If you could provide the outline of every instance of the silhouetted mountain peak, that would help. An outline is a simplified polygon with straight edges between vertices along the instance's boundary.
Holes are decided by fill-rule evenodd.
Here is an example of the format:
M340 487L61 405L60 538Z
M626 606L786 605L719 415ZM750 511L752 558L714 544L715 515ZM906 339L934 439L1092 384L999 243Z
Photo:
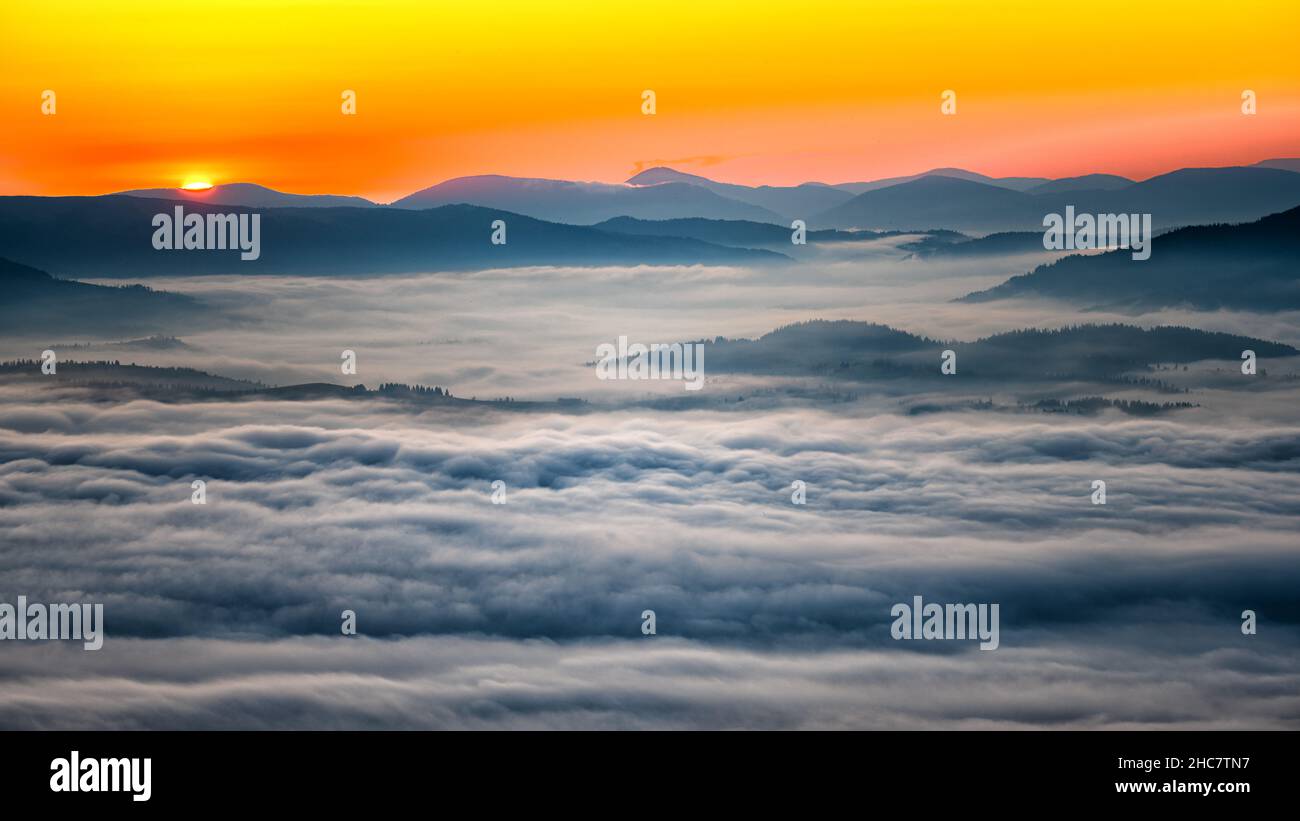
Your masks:
M705 184L714 182L706 177L678 171L669 167L657 166L642 171L627 180L626 184L637 185L652 185L669 182L681 182L697 184Z
M1035 195L1073 191L1102 191L1117 190L1133 185L1135 181L1128 178L1112 174L1095 173L1079 176L1056 179L1031 188L1027 192Z
M218 185L202 190L190 190L179 188L142 189L119 192L115 195L144 198L257 208L276 207L372 207L376 204L361 197L324 194L298 194L282 192L256 183L238 182Z

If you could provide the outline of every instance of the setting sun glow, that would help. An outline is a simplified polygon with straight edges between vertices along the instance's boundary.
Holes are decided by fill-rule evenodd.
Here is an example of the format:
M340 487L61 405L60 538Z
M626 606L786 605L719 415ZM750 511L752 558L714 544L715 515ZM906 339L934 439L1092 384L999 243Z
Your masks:
M0 194L104 193L158 185L190 161L220 162L225 177L300 193L360 194L385 202L457 175L492 174L618 182L647 167L667 165L727 182L780 185L868 180L952 165L994 175L1069 176L1101 171L1141 178L1183 167L1244 164L1294 155L1300 103L1293 42L1300 11L1294 0L1246 0L1221 13L1208 2L1095 0L1082 16L1073 5L1009 0L998 11L957 0L810 0L792 15L780 0L539 3L509 0L494 4L494 25L484 26L477 6L443 0L233 0L78 2L63 4L10 0L0 5L0 98L6 106L0 153L23 162L0 162ZM951 88L960 100L958 117L940 116L940 95ZM1241 116L1244 89L1258 93L1260 116ZM42 89L58 92L57 116L42 115ZM657 91L658 114L640 113L644 89ZM456 48L428 48L427 31L439 30ZM189 39L204 31L205 59L196 65ZM355 116L341 111L345 89L357 93Z
M185 183L182 187L183 190L192 191L202 191L211 189L213 186L210 182L204 181L192 181Z

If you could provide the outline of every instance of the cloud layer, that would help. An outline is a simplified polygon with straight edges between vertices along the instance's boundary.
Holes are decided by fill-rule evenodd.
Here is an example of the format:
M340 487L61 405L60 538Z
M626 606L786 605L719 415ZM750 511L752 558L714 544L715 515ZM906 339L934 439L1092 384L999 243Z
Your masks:
M1300 509L1300 431L1260 423L1234 428L1186 422L943 414L919 418L838 411L533 414L443 410L416 415L388 403L61 403L55 408L9 396L0 406L0 565L4 596L104 602L108 639L99 653L79 655L54 647L6 642L7 679L0 724L171 726L552 726L876 726L1183 723L1200 726L1281 726L1295 713L1271 688L1296 684L1293 652L1300 629L1293 526ZM889 638L890 606L919 594L928 601L1001 603L1002 650L984 654L962 642L895 642ZM342 610L356 611L360 638L338 635ZM1241 610L1259 611L1260 636L1240 634ZM86 710L60 713L54 694L73 691ZM1108 505L1090 504L1091 480L1108 481ZM642 637L640 613L656 610L659 635ZM208 504L190 504L192 479L208 482ZM1255 695L1225 707L1217 701L1236 685ZM790 503L794 480L807 482L807 506ZM491 504L491 482L506 482L507 504ZM412 668L411 653L439 655ZM283 653L298 663L261 663Z
M107 358L186 365L267 382L398 381L451 386L458 396L590 396L596 404L567 413L344 400L156 402L18 381L0 382L0 599L103 602L107 639L97 653L58 643L0 642L0 727L1243 727L1296 728L1300 634L1295 527L1300 511L1300 384L1277 366L1248 389L1213 362L1159 377L1193 385L1192 408L1154 419L950 411L908 416L898 395L872 389L835 404L757 397L709 410L617 409L653 385L599 382L582 363L621 333L646 341L756 335L808 317L867 319L942 338L1079 320L1068 308L1037 303L950 305L944 300L998 282L1025 262L905 263L886 245L825 252L824 263L781 273L720 269L521 270L375 279L201 278L163 283L218 305L232 325L187 336L184 350L104 351ZM890 607L917 594L932 602L999 603L1001 648L983 653L970 642L893 642ZM1296 317L1169 313L1145 318L1300 342ZM51 340L4 340L0 355L33 357ZM338 372L339 351L357 350L360 373L350 381ZM341 611L356 611L359 636L340 635ZM1258 613L1258 635L1240 633L1244 609ZM193 480L207 482L207 505L190 504ZM641 635L643 610L655 610L658 635ZM1107 482L1107 505L1091 504L1092 481ZM806 482L807 505L791 504L792 482ZM907 399L952 405L959 391ZM507 504L491 504L493 481L505 482ZM718 380L705 391L725 394L737 381ZM1008 385L998 404L1020 399Z

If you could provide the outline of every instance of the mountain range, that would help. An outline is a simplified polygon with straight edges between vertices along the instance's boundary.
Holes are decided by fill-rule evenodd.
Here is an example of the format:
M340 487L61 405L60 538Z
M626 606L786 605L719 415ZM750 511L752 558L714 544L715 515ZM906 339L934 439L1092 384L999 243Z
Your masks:
M676 183L682 183L704 188L720 196L746 203L779 215L784 222L827 210L850 200L854 193L841 186L830 186L819 183L806 183L796 186L748 186L717 182L702 176L685 173L664 167L654 167L641 172L628 179L626 184L636 186L654 186Z
M924 230L943 229L983 233L1041 229L1043 216L1073 204L1079 213L1151 213L1156 228L1254 219L1300 204L1300 158L1276 158L1241 167L1182 169L1139 182L1117 175L1100 173L1057 179L1034 177L993 177L957 168L938 168L917 174L860 182L829 184L814 181L792 186L752 186L726 183L665 167L647 168L619 184L484 175L453 178L395 200L390 207L417 210L449 205L476 205L559 223L589 225L620 217L648 220L688 219L740 220L784 225L801 218L812 229ZM120 192L124 196L260 208L374 208L377 204L361 197L289 194L250 183L231 183L200 191L149 189Z
M1257 167L1184 169L1122 187L1082 190L1017 191L952 177L931 176L893 186L868 191L809 220L809 225L821 228L859 228L872 230L938 228L977 233L1042 230L1045 214L1064 213L1066 206L1073 205L1076 213L1151 213L1154 229L1191 225L1251 220L1300 205L1300 173L1274 168Z
M782 222L783 216L764 207L721 196L708 188L683 182L670 182L644 186L513 178L495 175L455 178L392 202L393 208L420 209L456 204L470 204L512 212L550 221L574 224L590 224L619 216L652 219L691 217Z
M1281 159L1246 167L1182 169L1139 182L1115 175L1093 174L1056 180L1028 177L994 178L960 169L940 168L915 175L858 183L826 184L810 182L795 186L748 186L725 183L663 167L647 168L620 185L490 176L455 178L396 201L393 207L422 208L455 203L482 205L562 223L594 224L618 217L658 220L694 218L755 221L786 225L800 218L812 229L922 230L941 229L980 233L1041 229L1045 213L1062 213L1068 204L1080 213L1152 213L1155 228L1255 219L1300 204L1300 176L1293 161Z
M603 231L592 227L552 223L495 209L469 205L450 205L420 210L385 207L261 208L190 202L181 204L186 214L260 213L260 258L243 261L235 250L155 250L152 244L154 214L173 214L176 202L127 196L93 197L0 197L0 254L69 277L125 277L170 274L375 274L548 265L626 265L763 264L790 260L772 251L728 247L687 237L640 236ZM506 222L505 244L492 244L493 222Z
M153 216L173 213L178 201L133 194L90 197L0 197L0 256L68 277L122 277L167 274L374 274L547 265L761 265L805 257L806 248L791 245L788 222L691 216L652 220L620 214L587 226L542 220L496 207L454 203L426 208L332 204L335 198L306 195L310 205L289 204L253 207L223 203L246 196L262 202L299 203L303 198L254 186L217 191L219 202L186 198L178 204L189 213L258 213L261 226L261 254L257 260L242 260L238 252L221 250L156 251L152 246ZM821 223L851 226L830 229L809 222L808 245L871 240L898 233L925 234L901 247L919 255L981 256L1039 252L1042 216L1072 204L1079 213L1152 213L1159 251L1148 262L1125 260L1125 254L1076 255L968 299L973 301L1031 294L1131 308L1161 304L1273 309L1296 305L1296 208L1300 203L1300 173L1269 166L1181 170L1123 187L1034 193L938 174L854 195L822 216ZM657 168L634 177L647 185L616 186L615 200L647 196L671 213L669 203L727 201L741 209L763 210ZM520 204L539 214L556 191L581 191L576 200L590 203L580 183L517 187L509 178L492 178L511 203L530 190L538 198ZM507 242L498 246L490 241L494 221L507 223ZM1023 227L971 239L958 231L976 233L1008 223ZM1220 225L1255 221L1256 227ZM788 189L768 188L767 197Z
M1034 177L1008 177L996 178L958 168L937 168L918 174L888 178L865 182L838 183L832 187L857 195L870 191L916 181L928 177L940 177L964 180L1017 191L1028 191L1051 182L1048 178Z
M364 207L375 206L373 202L362 197L330 195L309 195L286 193L252 183L230 183L201 190L175 189L143 189L117 192L123 196L224 205L237 205L252 208L291 207Z

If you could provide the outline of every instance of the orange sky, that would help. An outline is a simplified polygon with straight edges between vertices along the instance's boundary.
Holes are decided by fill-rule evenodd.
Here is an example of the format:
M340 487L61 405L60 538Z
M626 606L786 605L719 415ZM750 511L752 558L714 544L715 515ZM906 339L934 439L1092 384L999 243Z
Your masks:
M1064 176L1100 170L1143 178L1181 166L1246 164L1269 157L1300 156L1300 2L1089 2L802 2L671 0L666 2L408 1L145 0L0 0L0 194L87 194L207 179L215 183L250 181L293 192L355 194L386 201L453 176L488 173L617 182L657 162L741 183L843 182L956 165L992 175ZM357 91L357 115L340 113L342 90ZM957 92L957 115L940 114L940 93ZM1258 114L1241 114L1242 90L1257 92ZM657 92L657 114L641 114L642 90ZM55 115L41 114L42 91L56 92Z

